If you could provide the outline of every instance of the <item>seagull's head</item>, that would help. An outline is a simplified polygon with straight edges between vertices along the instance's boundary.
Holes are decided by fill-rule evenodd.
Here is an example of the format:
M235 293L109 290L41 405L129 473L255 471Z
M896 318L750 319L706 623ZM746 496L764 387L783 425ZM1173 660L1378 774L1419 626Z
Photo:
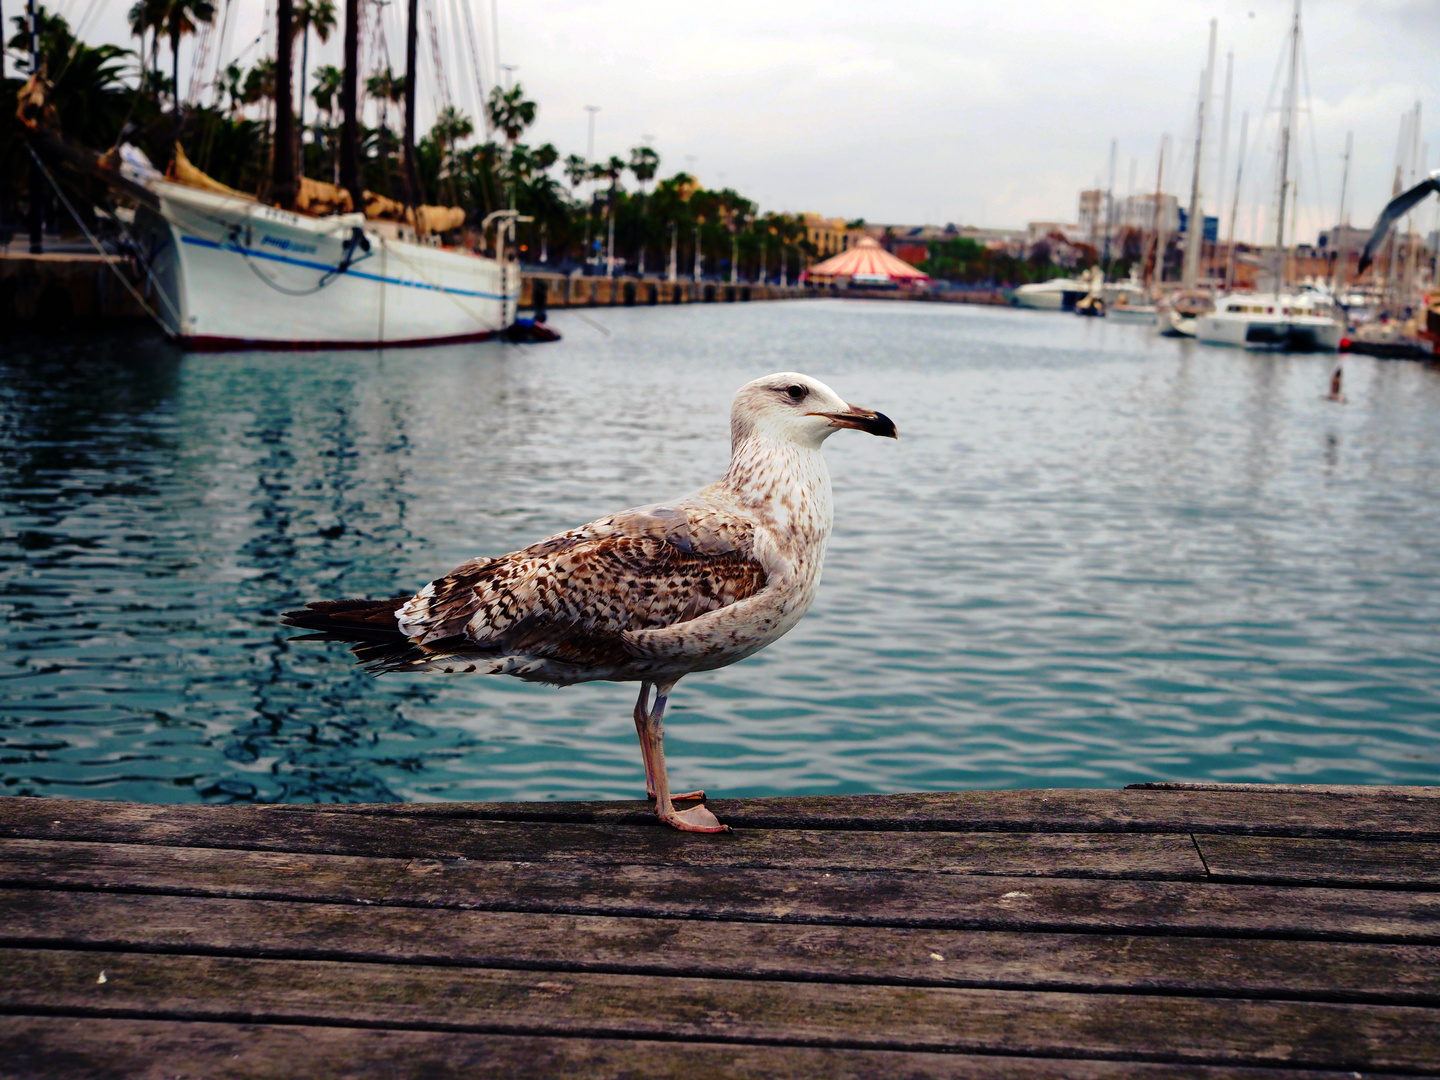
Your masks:
M817 449L829 435L842 428L854 428L880 437L897 438L896 425L882 413L849 404L827 385L814 378L794 372L781 372L752 381L737 391L732 407L732 446L737 447L753 434Z

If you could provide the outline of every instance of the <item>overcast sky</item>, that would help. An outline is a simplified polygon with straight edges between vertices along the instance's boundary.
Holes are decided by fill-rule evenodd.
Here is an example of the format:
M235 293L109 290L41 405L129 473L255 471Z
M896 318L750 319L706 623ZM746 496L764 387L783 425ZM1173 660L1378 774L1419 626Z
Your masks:
M1211 18L1218 19L1218 60L1205 191L1208 213L1219 210L1218 139L1226 52L1235 53L1227 190L1232 192L1241 112L1249 112L1251 137L1237 234L1245 238L1273 200L1276 117L1262 117L1293 12L1289 0L1137 0L879 4L841 0L735 0L714 6L644 0L496 0L499 54L540 108L530 142L552 141L563 154L586 151L586 105L597 105L595 156L622 155L651 135L664 175L687 167L709 186L732 186L772 210L816 212L877 222L1022 226L1029 220L1075 220L1078 190L1107 179L1110 141L1118 139L1115 193L1128 194L1133 160L1139 190L1153 190L1162 135L1173 137L1164 188L1188 201L1195 106ZM1307 0L1303 13L1305 74L1299 101L1310 106L1299 133L1300 235L1307 238L1337 214L1346 131L1355 132L1348 204L1354 222L1369 224L1391 192L1402 112L1423 101L1419 140L1428 143L1431 168L1440 157L1440 3L1421 0ZM436 13L444 68L458 104L473 112L476 91L459 55L470 39L462 8L470 4L487 80L494 77L492 0L420 0ZM233 0L226 54L250 64L274 38L252 47L274 0ZM126 0L60 0L54 5L76 25L94 3L86 38L124 41ZM389 56L403 64L403 0L392 0L385 15ZM433 116L434 88L427 33L422 34L422 116ZM339 34L312 52L311 67L339 59ZM1426 205L1421 225L1429 232L1434 203ZM182 53L182 85L191 59L188 43Z

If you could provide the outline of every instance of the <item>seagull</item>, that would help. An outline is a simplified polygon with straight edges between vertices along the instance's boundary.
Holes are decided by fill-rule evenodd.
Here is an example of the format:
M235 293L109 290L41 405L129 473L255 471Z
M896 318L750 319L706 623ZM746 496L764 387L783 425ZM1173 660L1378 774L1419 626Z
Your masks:
M1378 217L1371 236L1361 254L1357 272L1363 274L1373 260L1376 253L1395 221L1432 192L1440 192L1440 170L1434 170L1422 181L1406 191L1395 196L1386 206Z
M627 509L505 555L470 560L409 596L315 602L283 615L284 623L315 632L307 639L345 641L370 673L427 672L503 674L556 686L602 680L641 683L634 713L649 795L660 821L683 831L707 833L729 831L703 804L703 790L671 795L663 751L663 714L674 685L686 674L722 668L752 655L793 629L815 600L833 517L830 477L820 448L840 428L894 439L897 427L882 413L850 405L820 380L786 371L755 380L737 390L731 409L732 460L722 479L678 500ZM678 812L676 800L702 800L701 804Z

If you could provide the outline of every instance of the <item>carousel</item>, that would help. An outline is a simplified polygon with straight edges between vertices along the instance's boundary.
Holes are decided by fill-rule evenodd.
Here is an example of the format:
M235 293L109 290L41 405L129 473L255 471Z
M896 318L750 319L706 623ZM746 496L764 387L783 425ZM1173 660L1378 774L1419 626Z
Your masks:
M853 247L811 267L801 275L801 280L807 284L865 289L894 289L922 286L929 282L929 276L888 252L872 237L864 237Z

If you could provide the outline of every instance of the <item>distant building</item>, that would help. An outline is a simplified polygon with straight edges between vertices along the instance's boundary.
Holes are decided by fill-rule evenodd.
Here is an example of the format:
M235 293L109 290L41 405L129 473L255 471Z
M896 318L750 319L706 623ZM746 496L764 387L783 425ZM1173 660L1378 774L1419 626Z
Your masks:
M1369 240L1371 229L1358 228L1348 223L1320 231L1316 246L1324 252L1348 251L1360 251Z
M1025 244L1032 245L1057 235L1063 238L1069 244L1090 243L1090 232L1079 224L1050 221L1028 222L1025 237Z
M1078 227L1088 242L1095 243L1103 240L1107 222L1105 192L1098 189L1089 189L1080 191L1078 213Z
M1146 233L1156 227L1156 195L1152 193L1132 195L1116 203L1115 222L1118 227L1136 229ZM1177 196L1163 194L1159 196L1160 220L1159 224L1162 231L1171 234L1180 232L1180 208Z
M866 233L862 228L850 228L842 218L825 218L818 214L807 213L802 215L802 221L806 231L806 239L813 245L820 256L827 256L848 250L856 245Z
M1218 243L1218 216L1206 215L1203 219L1203 228L1202 241L1208 243ZM1188 211L1183 208L1178 208L1179 218L1178 231L1188 233Z

